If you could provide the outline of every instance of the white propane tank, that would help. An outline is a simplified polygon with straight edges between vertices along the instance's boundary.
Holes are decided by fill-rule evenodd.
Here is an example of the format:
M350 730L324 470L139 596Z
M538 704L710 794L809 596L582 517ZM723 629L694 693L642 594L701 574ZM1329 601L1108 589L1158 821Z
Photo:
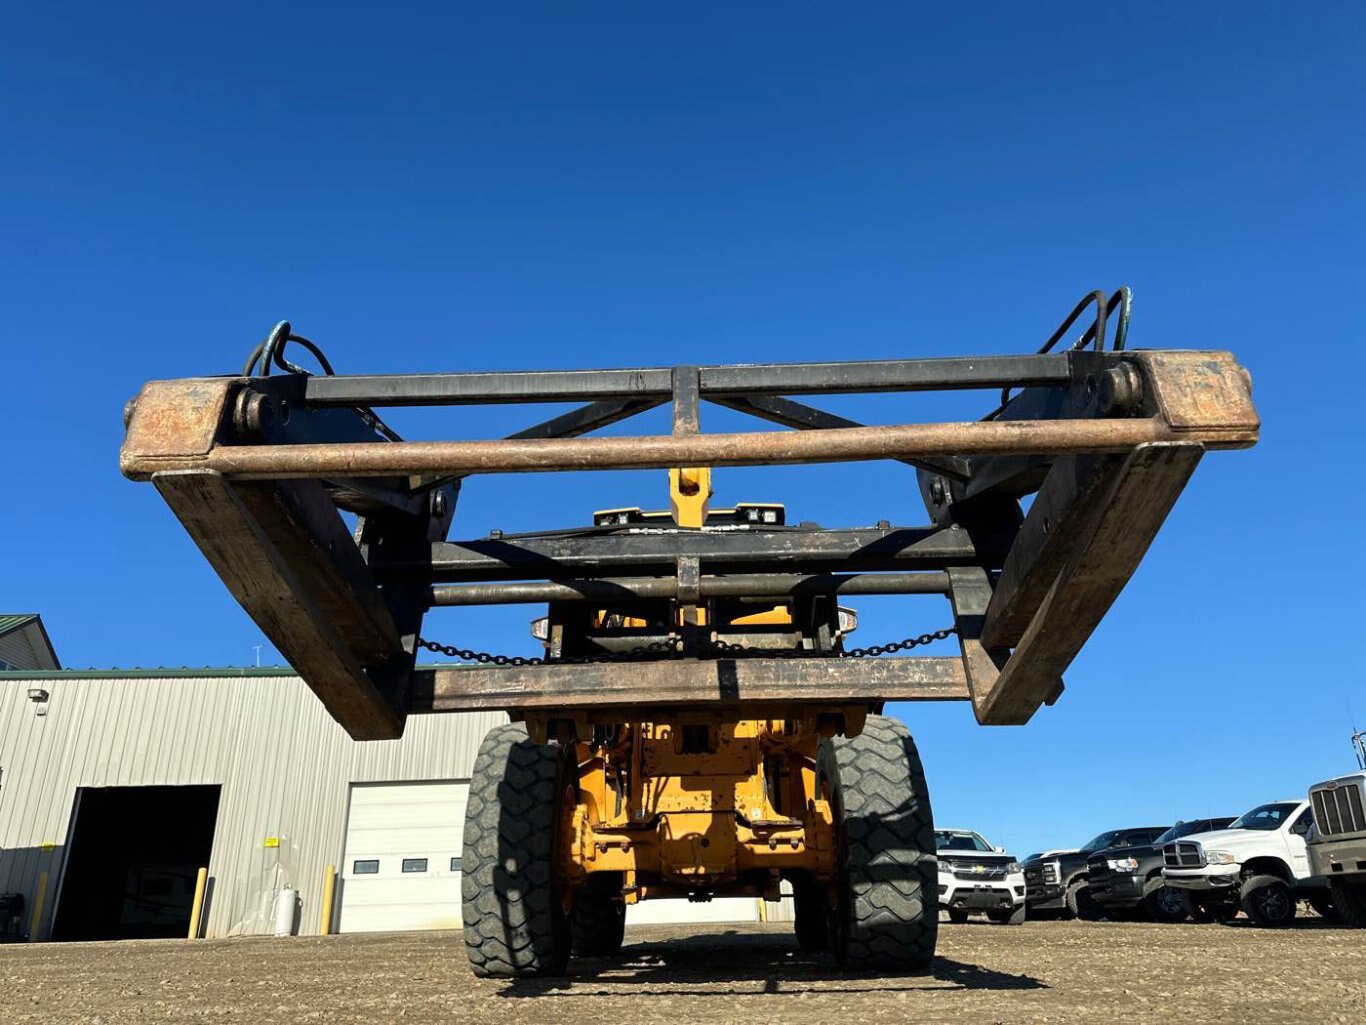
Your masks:
M279 937L286 937L293 934L296 907L298 897L297 890L290 888L279 890L275 908L274 936Z

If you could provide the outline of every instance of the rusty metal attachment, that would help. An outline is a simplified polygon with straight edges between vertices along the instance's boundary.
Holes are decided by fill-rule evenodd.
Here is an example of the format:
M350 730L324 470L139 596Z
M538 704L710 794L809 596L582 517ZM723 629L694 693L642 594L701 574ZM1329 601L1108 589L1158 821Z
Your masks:
M124 475L153 483L240 603L352 735L364 739L398 736L408 713L498 707L531 719L560 704L615 716L632 707L763 709L878 708L887 700L967 699L983 724L1021 723L1060 695L1064 673L1137 565L1205 451L1253 446L1260 430L1247 374L1226 351L1128 350L1128 292L1089 295L1039 353L1019 356L538 372L336 376L317 347L280 324L239 375L149 382L125 410ZM463 480L479 474L644 468L671 470L671 514L616 510L590 527L449 540ZM714 467L883 460L915 473L928 525L827 528L786 524L778 507L715 508L710 500ZM431 607L547 602L546 666L415 669L419 635ZM956 656L845 660L836 598L857 593L947 597L960 647ZM378 418L382 407L567 402L581 405L502 440L404 441ZM981 421L861 425L798 399L810 395L940 390L999 392L1004 400ZM664 639L676 642L685 657L653 665L608 663L569 670L569 657ZM670 436L592 437L591 432L669 402L675 414ZM781 428L755 433L705 433L698 412L706 402L744 412ZM771 659L725 659L726 645L764 644L786 653ZM325 372L310 374L284 357L290 343L310 349ZM1093 306L1096 318L1071 348L1054 348ZM1107 349L1107 324L1121 318Z

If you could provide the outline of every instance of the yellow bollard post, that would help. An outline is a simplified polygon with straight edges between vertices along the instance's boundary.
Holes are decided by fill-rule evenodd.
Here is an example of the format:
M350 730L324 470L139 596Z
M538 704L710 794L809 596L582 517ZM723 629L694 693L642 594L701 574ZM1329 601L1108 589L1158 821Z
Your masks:
M335 891L336 869L334 865L328 865L325 872L320 916L319 935L330 935L333 918L333 907Z
M40 872L33 905L33 909L30 922L29 941L35 941L41 919L49 877L49 873L45 870Z
M204 899L206 891L208 873L206 867L200 867L198 871L191 912L188 934L187 939L199 939L200 933Z

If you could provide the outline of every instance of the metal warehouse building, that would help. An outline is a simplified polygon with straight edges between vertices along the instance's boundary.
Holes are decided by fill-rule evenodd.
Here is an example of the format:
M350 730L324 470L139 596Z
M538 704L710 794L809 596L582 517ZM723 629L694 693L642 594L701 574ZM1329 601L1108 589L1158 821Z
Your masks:
M324 879L330 865L339 871L330 927L343 932L460 927L459 869L467 782L482 735L506 717L498 713L413 716L400 740L353 742L300 679L289 669L61 670L35 616L18 618L43 649L9 662L0 679L0 891L22 894L25 911L11 933L37 940L186 935L198 869L209 869L202 932L209 936L268 934L276 929L278 908L295 892L293 931L316 935L323 924ZM667 900L632 908L632 920L754 919L761 912L755 900L734 899L701 906Z

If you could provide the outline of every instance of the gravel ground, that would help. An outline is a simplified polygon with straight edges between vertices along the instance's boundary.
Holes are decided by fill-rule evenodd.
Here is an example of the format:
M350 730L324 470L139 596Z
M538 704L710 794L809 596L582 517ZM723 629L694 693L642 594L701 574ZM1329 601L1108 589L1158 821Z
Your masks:
M1287 931L1264 931L1243 924L1166 926L1110 923L1038 922L1015 928L986 925L943 926L935 968L925 975L894 978L842 975L825 959L798 953L786 925L723 926L708 936L673 926L629 929L626 948L619 959L576 961L569 978L512 982L476 981L465 968L457 934L419 933L302 938L19 945L0 947L0 1023L243 1022L633 1022L855 1022L892 1021L998 1023L1037 1022L1124 1022L1359 1023L1366 1017L1366 933L1335 929L1310 919Z

